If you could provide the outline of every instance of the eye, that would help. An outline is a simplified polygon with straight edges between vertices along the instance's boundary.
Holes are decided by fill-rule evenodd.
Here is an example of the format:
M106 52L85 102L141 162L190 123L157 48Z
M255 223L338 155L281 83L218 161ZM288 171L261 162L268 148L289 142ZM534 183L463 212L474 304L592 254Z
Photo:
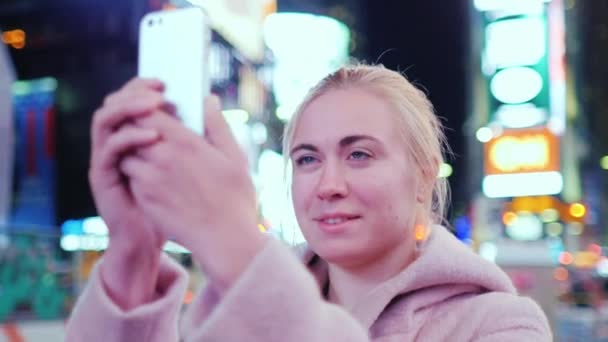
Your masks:
M296 165L299 166L311 164L315 162L317 160L313 156L307 155L299 157L295 161Z
M368 153L361 151L355 151L350 154L349 159L356 160L365 160L371 158L371 155Z

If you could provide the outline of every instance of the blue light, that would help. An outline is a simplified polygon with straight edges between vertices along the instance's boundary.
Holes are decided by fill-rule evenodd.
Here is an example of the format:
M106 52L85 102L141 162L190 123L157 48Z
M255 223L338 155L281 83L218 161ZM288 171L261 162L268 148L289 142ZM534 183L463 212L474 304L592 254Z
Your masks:
M83 221L81 220L66 220L61 226L62 235L83 235Z

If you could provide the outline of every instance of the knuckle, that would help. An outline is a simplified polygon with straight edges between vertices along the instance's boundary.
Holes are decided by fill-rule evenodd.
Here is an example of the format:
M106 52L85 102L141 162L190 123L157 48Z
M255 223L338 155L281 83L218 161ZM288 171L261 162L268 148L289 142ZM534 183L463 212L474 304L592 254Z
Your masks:
M105 96L103 102L103 106L107 106L108 105L114 101L118 92L112 92Z

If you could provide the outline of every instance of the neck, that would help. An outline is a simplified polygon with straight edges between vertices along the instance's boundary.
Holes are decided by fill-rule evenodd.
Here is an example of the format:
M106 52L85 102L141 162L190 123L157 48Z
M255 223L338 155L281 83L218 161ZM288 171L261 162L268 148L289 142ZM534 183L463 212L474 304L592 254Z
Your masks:
M329 264L329 285L327 297L329 301L342 306L350 310L356 305L358 301L379 285L394 277L406 268L415 258L415 249L413 244L404 243L400 243L385 253L364 263L357 265L347 265Z

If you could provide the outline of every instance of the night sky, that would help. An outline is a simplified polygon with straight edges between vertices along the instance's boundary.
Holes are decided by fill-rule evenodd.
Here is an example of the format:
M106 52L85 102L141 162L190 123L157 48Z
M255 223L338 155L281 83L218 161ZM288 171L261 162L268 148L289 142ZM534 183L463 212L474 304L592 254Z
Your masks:
M48 32L68 32L63 38L55 34L56 43L49 47L15 53L19 78L25 79L57 74L66 75L60 78L70 84L71 92L78 95L78 101L71 103L73 115L60 116L58 126L59 179L58 212L60 219L86 216L94 214L86 177L88 158L88 128L91 114L106 93L116 88L135 73L136 45L133 39L134 4L128 1L111 1L98 8L92 4L78 6L66 1L40 3L32 1L0 3L0 24L24 28L29 31L40 31L44 28L55 27ZM360 0L278 0L279 11L297 10L329 15L335 14L333 10L340 7L350 9L351 22L344 20L357 31L358 47L352 52L354 56L367 62L383 64L391 69L403 71L410 80L426 89L438 115L444 118L448 138L455 155L453 160L454 174L450 178L456 210L461 210L466 203L465 192L466 166L462 162L465 151L462 130L466 111L468 91L467 76L469 45L468 0L394 0L388 1ZM104 18L115 18L114 26L108 26ZM112 65L107 65L107 61L113 61ZM66 99L58 97L60 103Z
M366 51L368 62L379 62L392 69L404 71L410 80L424 87L427 91L438 115L444 118L448 139L455 156L452 161L454 166L454 174L450 178L453 198L456 210L460 210L464 204L464 179L467 175L466 166L463 162L464 147L463 126L468 100L469 36L469 0L381 1L369 0L367 11L367 28Z

